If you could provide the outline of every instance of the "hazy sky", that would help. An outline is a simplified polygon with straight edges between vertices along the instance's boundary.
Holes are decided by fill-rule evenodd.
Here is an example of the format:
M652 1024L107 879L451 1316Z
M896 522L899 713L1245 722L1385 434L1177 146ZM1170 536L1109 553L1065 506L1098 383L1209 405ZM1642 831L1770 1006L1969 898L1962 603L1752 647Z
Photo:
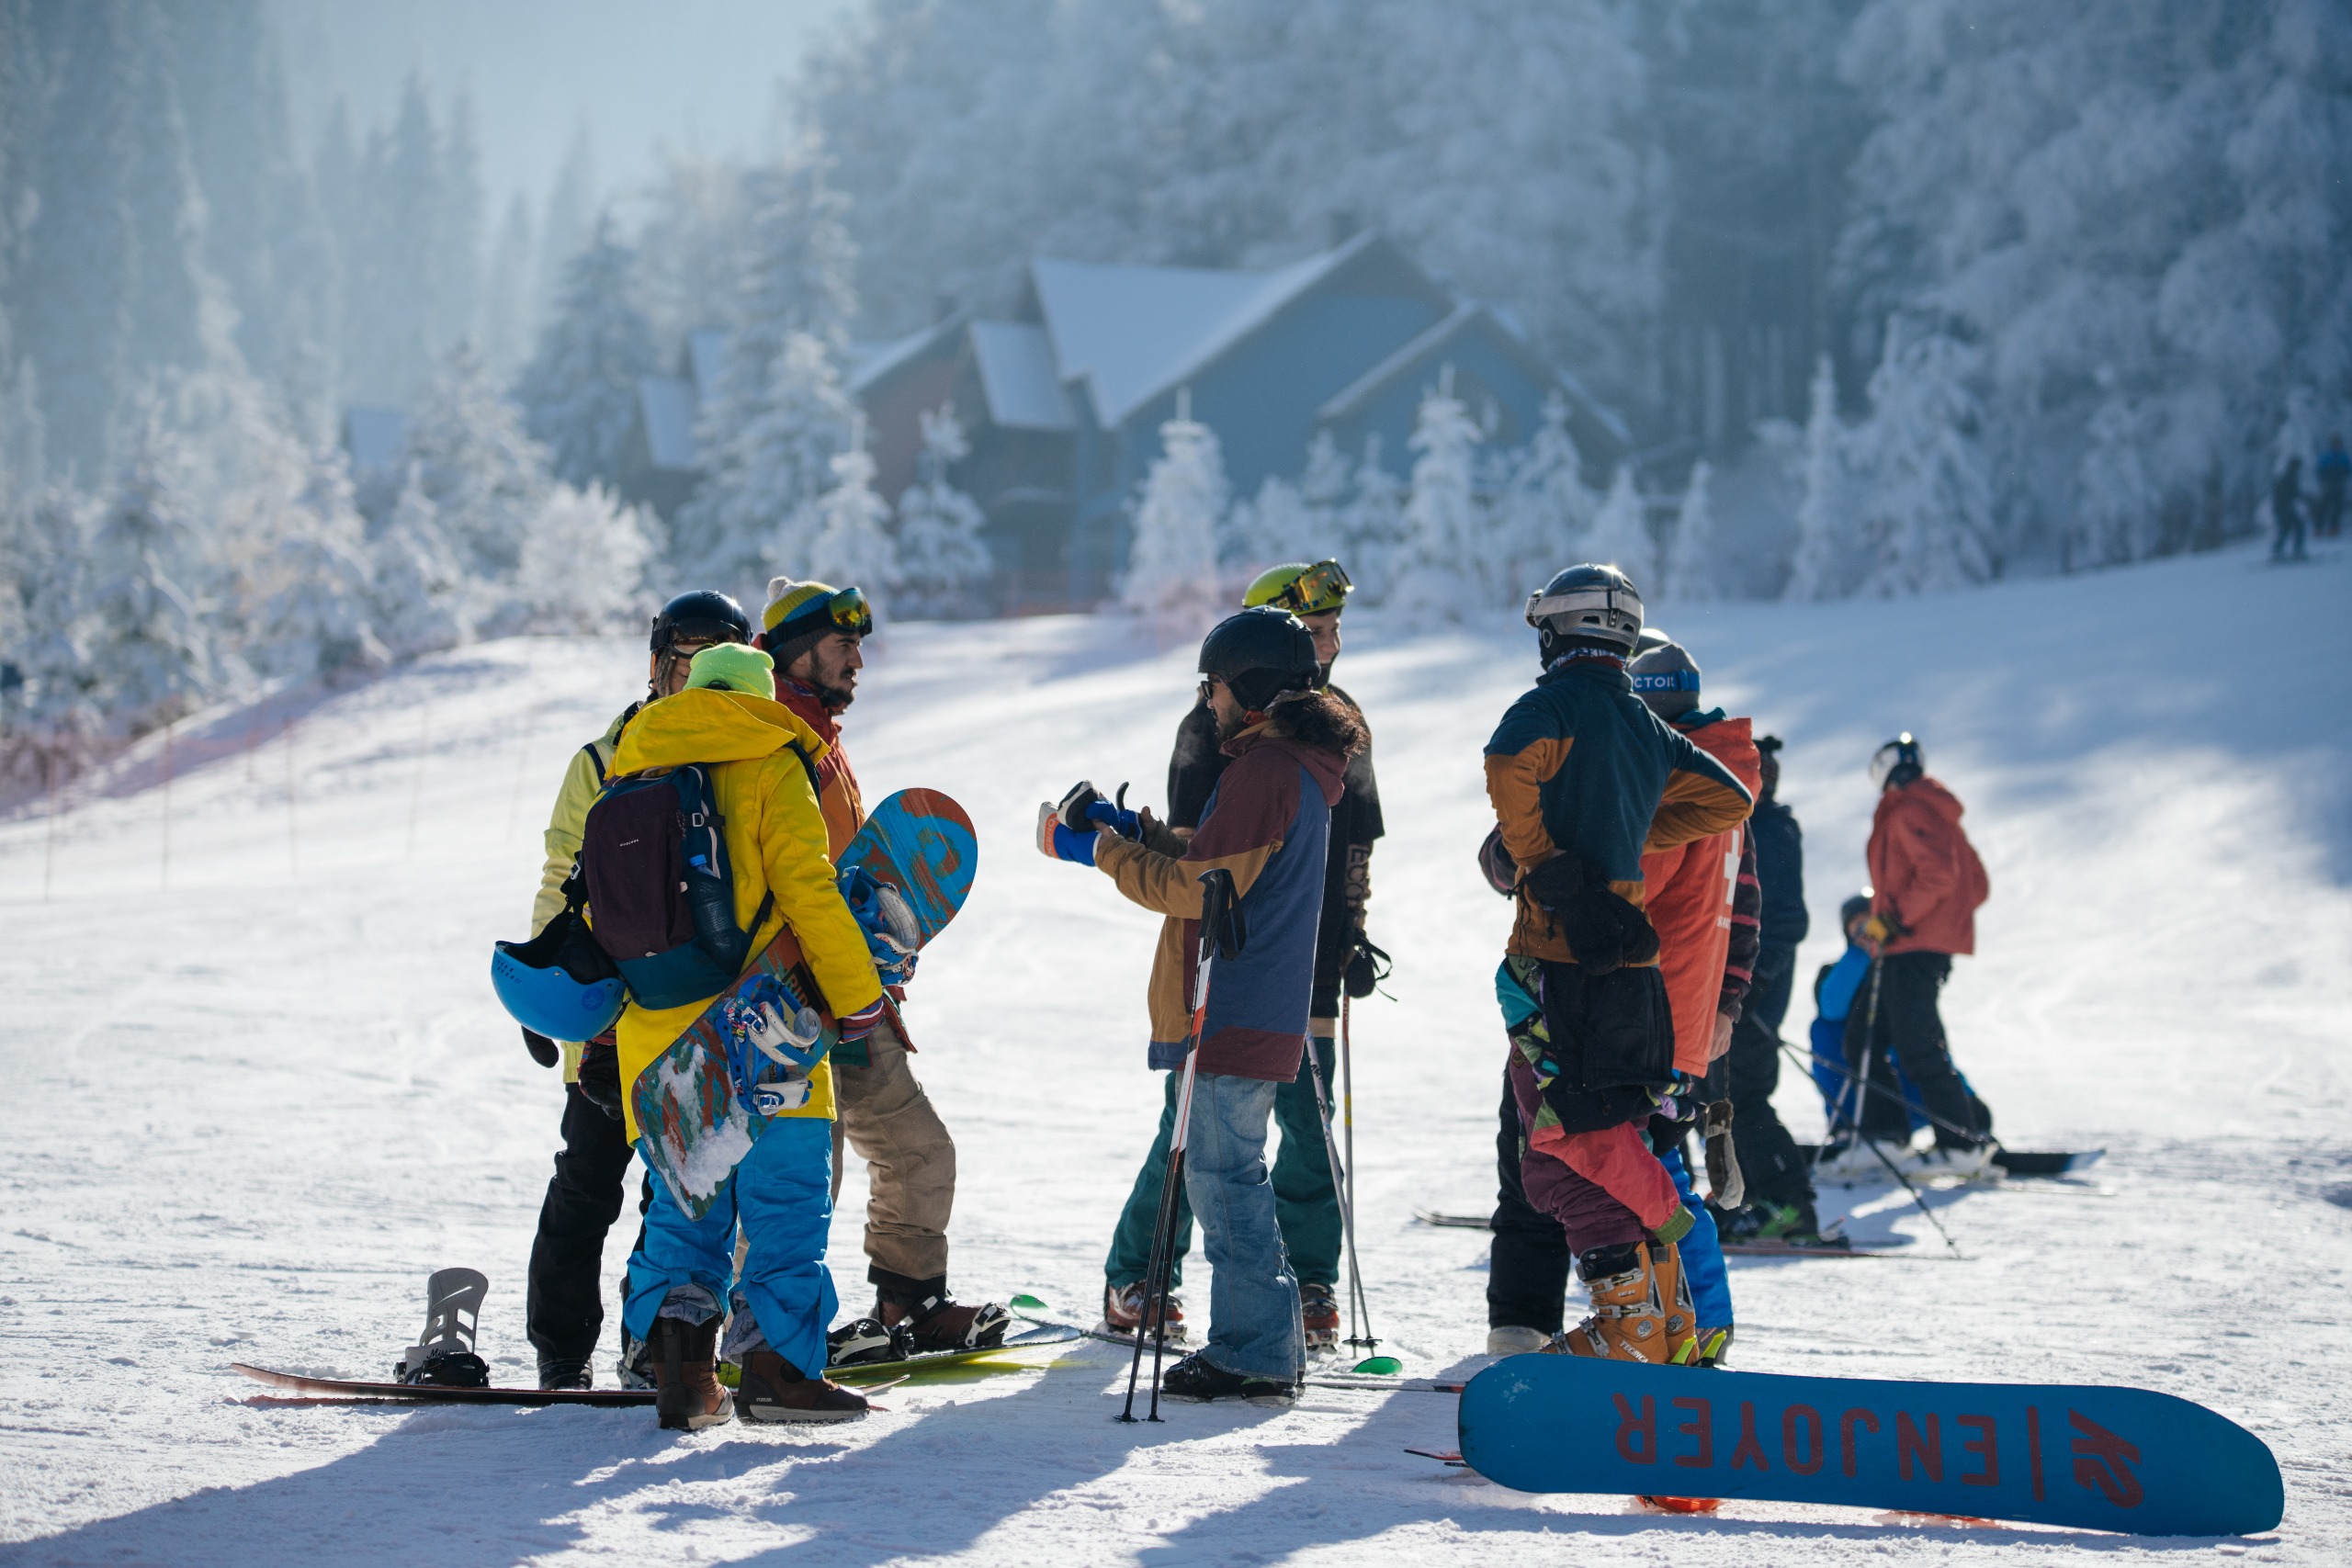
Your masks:
M392 113L407 73L421 70L432 89L437 116L460 81L471 87L483 151L490 224L519 187L539 207L579 128L589 128L600 182L607 193L636 184L652 170L657 144L704 153L751 152L763 147L773 121L775 81L790 74L806 48L854 7L855 0L271 0L289 73L297 131L306 153L338 92L348 97L357 134Z

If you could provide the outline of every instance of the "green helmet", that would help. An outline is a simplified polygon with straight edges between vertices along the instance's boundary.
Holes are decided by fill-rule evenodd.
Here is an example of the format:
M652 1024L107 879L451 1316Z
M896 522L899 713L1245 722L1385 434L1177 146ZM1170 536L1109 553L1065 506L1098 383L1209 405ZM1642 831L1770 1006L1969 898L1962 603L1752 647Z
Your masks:
M1254 579L1244 594L1244 608L1272 606L1300 616L1341 610L1352 585L1343 568L1333 558L1312 563L1292 562L1272 567Z

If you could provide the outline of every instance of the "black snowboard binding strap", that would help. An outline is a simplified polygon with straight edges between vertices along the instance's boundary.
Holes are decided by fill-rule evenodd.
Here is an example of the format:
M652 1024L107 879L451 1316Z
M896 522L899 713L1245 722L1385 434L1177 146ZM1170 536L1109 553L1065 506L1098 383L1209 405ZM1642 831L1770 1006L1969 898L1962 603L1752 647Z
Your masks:
M457 1268L436 1270L428 1280L428 1316L420 1344L409 1348L394 1369L394 1380L405 1384L459 1387L489 1387L489 1368L476 1351L481 1309L487 1292L487 1278L475 1269Z

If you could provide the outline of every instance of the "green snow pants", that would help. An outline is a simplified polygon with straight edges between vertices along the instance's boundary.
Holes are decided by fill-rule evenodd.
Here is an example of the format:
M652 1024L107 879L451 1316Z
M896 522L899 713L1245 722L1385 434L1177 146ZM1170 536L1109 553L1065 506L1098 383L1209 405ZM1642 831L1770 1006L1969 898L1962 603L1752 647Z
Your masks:
M1300 1283L1337 1286L1343 1230L1314 1087L1303 1053L1297 1078L1275 1089L1274 1120L1282 1134L1272 1173L1277 1221L1295 1273ZM1118 1220L1105 1265L1106 1280L1115 1289L1144 1280L1148 1269L1153 1230L1159 1211L1182 1076L1181 1069L1166 1073L1163 1108L1157 1133ZM1171 1289L1182 1283L1183 1260L1193 1242L1193 1218L1188 1198L1180 1190L1169 1279ZM1324 1089L1337 1114L1334 1040L1317 1036L1311 1042L1323 1075Z

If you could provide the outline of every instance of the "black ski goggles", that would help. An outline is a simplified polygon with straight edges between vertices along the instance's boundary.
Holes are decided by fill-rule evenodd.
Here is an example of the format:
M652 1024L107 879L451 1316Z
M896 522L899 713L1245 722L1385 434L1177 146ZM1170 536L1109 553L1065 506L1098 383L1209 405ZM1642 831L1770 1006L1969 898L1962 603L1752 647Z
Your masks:
M1336 559L1327 559L1312 565L1267 602L1272 605L1299 615L1340 610L1353 585L1346 571Z

